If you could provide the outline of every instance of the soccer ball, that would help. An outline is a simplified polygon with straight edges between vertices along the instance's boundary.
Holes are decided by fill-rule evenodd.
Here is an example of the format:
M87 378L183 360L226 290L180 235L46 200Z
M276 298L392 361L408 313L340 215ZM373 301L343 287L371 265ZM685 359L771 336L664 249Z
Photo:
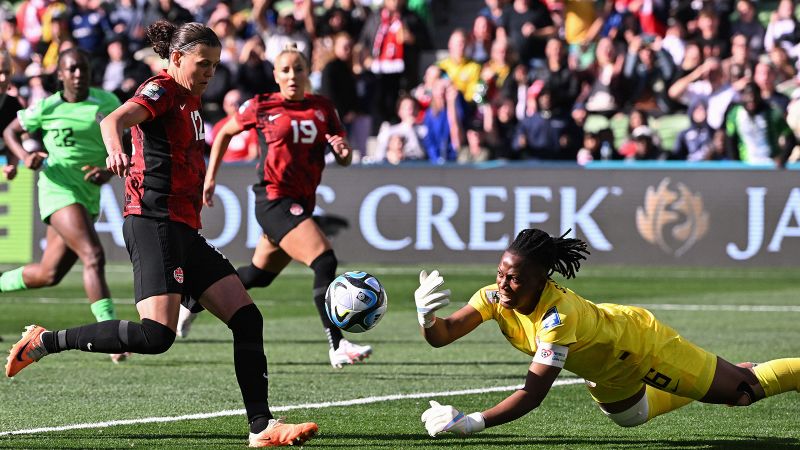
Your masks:
M388 297L380 282L373 276L365 272L355 271L350 271L336 277L327 289L325 297L325 305L326 311L332 323L345 331L358 333L367 331L375 326L385 314L388 304Z

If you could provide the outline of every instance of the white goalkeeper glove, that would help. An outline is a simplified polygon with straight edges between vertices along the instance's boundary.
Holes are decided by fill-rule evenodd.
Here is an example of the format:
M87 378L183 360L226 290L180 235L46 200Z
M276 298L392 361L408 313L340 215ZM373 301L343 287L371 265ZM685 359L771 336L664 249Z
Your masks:
M418 316L418 320L421 326L425 328L430 328L435 321L435 311L449 304L450 289L438 291L445 281L436 269L428 275L424 270L420 272L420 285L416 290L414 294Z
M449 405L442 405L432 399L430 402L431 407L422 414L421 418L429 435L433 437L445 431L460 435L465 435L479 432L485 429L485 422L481 413L477 412L467 415L461 412Z

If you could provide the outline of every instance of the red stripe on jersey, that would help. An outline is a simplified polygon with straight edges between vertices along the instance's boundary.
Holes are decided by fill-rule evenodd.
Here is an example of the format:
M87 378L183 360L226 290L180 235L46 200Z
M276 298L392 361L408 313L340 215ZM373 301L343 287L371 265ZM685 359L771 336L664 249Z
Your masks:
M130 174L126 180L124 215L137 215L180 222L197 229L201 228L200 213L202 206L202 187L206 169L204 157L204 128L201 113L200 97L192 95L164 71L143 83L129 101L143 106L151 112L152 118L132 128L133 153Z
M320 182L325 163L324 158L327 147L326 134L344 136L344 130L332 103L326 98L316 95L307 94L303 101L290 101L285 99L278 93L257 95L244 104L236 116L239 123L246 129L256 128L260 150L258 168L260 184L266 186L266 197L271 200L286 197L301 201L308 208L314 208L316 190Z

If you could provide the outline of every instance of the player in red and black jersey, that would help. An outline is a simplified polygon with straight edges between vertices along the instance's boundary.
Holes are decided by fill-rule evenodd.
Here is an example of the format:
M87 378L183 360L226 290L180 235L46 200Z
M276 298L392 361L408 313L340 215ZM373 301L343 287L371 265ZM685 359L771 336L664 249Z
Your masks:
M332 103L324 97L307 93L309 64L296 48L290 45L276 57L274 74L280 88L278 93L257 95L243 105L233 119L223 126L213 143L203 194L205 203L212 207L216 173L231 138L243 130L256 129L261 154L258 166L259 182L252 187L256 197L256 217L264 232L258 243L250 265L238 268L238 273L246 288L268 286L292 259L308 265L314 272L313 299L329 339L331 364L338 368L365 359L372 351L371 347L358 345L343 339L341 330L332 324L325 311L324 298L326 289L336 276L337 260L326 236L312 218L318 185L325 165L325 153L330 146L337 163L347 167L352 161L352 150L344 137L344 130Z
M268 406L267 364L263 348L263 317L247 293L229 261L199 234L205 164L203 157L204 128L200 113L200 99L220 62L221 42L211 29L199 23L189 23L178 26L166 21L159 21L149 27L147 33L155 52L170 62L167 69L144 83L130 100L107 116L100 124L108 155L107 168L115 174L126 177L124 237L134 268L135 299L141 322L111 320L66 330L48 331L38 325L31 326L12 350L6 369L7 376L13 376L29 364L49 354L71 349L115 354L126 352L157 354L165 352L174 342L182 297L192 297L232 329L234 344L234 365L250 426L249 445L253 447L300 444L315 434L318 426L312 423L291 425L273 417ZM122 131L133 127L133 152L130 157L123 152Z

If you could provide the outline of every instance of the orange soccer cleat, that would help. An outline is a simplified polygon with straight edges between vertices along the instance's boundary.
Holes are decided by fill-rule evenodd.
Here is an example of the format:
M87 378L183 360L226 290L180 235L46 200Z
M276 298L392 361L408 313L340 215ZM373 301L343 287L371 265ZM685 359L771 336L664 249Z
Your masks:
M284 423L282 418L277 419L271 419L266 429L259 434L250 433L249 438L249 447L253 448L286 446L293 445L300 445L313 437L318 432L318 428L317 424L311 422L298 424L290 424Z
M28 325L21 338L11 349L5 367L7 377L13 377L24 368L48 354L42 343L41 334L47 330L40 326L36 325Z

